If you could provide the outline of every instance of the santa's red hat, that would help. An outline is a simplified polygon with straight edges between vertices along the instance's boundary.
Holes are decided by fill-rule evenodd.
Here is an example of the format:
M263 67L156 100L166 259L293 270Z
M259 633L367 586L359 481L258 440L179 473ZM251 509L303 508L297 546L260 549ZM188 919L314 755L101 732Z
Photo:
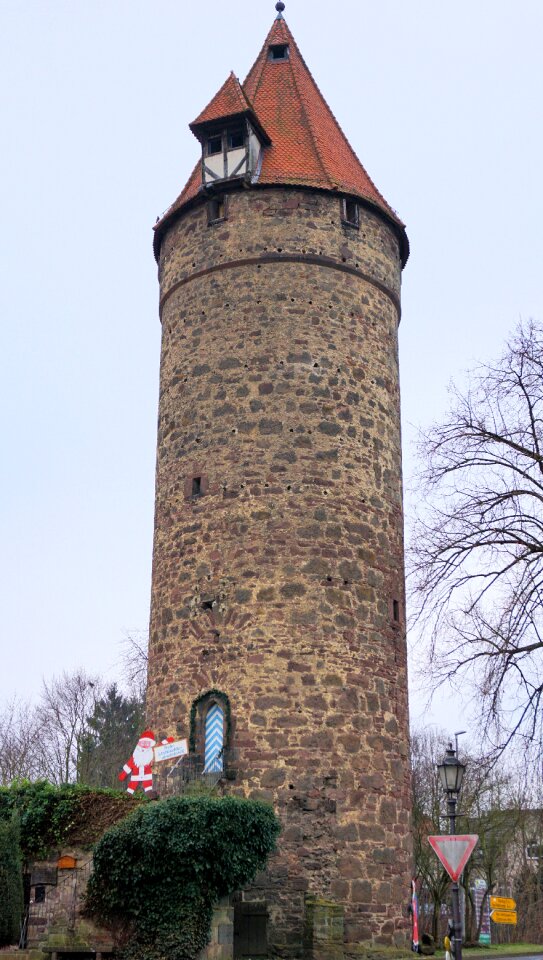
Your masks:
M157 744L156 743L156 738L154 732L150 730L145 730L140 736L139 741L143 740L144 739L149 739L153 741L153 745Z

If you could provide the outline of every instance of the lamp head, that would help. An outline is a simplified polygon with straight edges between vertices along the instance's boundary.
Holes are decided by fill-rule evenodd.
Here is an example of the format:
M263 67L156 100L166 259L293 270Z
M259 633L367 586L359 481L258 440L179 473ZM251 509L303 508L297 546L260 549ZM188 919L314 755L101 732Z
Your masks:
M444 791L449 795L454 794L458 795L461 789L464 774L466 767L459 760L455 750L454 750L451 742L449 745L442 763L438 765L438 770L440 781Z

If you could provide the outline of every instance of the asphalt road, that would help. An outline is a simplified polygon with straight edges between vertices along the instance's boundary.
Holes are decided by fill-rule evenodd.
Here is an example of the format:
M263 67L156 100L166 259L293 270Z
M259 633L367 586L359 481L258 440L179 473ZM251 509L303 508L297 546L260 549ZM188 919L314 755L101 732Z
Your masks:
M476 953L472 948L467 948L463 953L464 960L543 960L543 944L540 950L536 947L533 953L519 954L494 953L486 952L482 949Z

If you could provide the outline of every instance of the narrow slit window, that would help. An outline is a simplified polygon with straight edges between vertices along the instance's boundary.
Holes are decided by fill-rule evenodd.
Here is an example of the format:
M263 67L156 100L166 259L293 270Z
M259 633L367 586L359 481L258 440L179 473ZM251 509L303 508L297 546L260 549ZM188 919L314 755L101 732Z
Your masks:
M269 59L273 61L283 61L289 59L289 48L288 44L276 44L270 46L269 51Z
M193 477L192 482L192 490L191 497L200 497L202 494L202 489L201 482L202 478L199 476L197 477Z
M35 890L35 899L34 897L36 903L41 903L45 902L46 896L46 892L45 885L36 885Z
M343 209L342 213L344 222L352 226L359 227L359 206L357 202L353 200L345 199L343 202Z
M208 204L208 224L212 224L223 220L226 218L225 205L225 201L223 197L213 197Z
M207 155L213 155L218 154L222 152L222 135L215 135L217 136L210 137L207 142Z
M393 618L394 622L399 623L400 621L400 607L398 599L393 599Z

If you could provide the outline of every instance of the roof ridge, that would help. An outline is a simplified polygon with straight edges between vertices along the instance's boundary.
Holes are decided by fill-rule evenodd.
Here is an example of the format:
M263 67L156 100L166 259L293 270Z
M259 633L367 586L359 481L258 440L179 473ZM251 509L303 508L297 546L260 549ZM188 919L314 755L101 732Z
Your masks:
M317 159L329 184L333 187L335 183L332 179L319 150L318 140L315 135L312 122L306 104L305 99L297 81L295 70L294 71L292 60L289 59L289 64L294 84L297 91L314 148ZM310 70L305 62L293 35L291 34L292 40L297 53L306 69L313 80Z
M263 55L271 34L274 29L276 20L274 21L274 25L272 25L258 54L248 72L242 85L241 85L245 94L245 87L254 69L260 64L260 70L252 98L253 101L255 99L261 82L264 70L264 60Z
M197 125L208 113L215 103L220 103L222 95L228 93L235 96L240 113L250 109L254 114L254 109L250 102L233 70L231 70L225 81L193 122L191 126Z
M232 70L232 76L233 76L245 102L248 108L255 114L255 110L251 100L249 98L245 92L241 83L238 77L234 75Z

